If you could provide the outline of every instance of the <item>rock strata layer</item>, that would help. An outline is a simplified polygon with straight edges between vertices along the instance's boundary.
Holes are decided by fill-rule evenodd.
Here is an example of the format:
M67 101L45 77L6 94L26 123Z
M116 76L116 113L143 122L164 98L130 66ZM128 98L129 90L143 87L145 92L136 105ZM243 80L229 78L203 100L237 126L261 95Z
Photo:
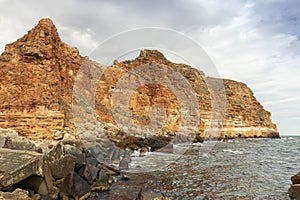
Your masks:
M180 90L186 91L192 90L196 98L200 119L199 117L197 134L206 139L244 138L277 138L279 135L275 124L273 124L270 118L271 113L265 110L254 96L250 88L244 83L226 79L220 79L207 77L204 73L193 68L185 64L177 64L167 60L161 52L154 50L143 50L136 59L127 61L119 62L115 61L113 65L105 70L102 77L99 82L99 86L96 95L96 107L97 113L101 121L108 123L115 124L114 118L118 113L112 109L111 103L115 90L120 90L120 83L129 83L121 86L121 91L130 97L128 104L122 105L122 99L119 104L119 109L123 106L128 106L132 120L136 124L140 126L145 126L151 123L151 118L150 113L153 106L158 105L165 109L165 114L167 118L166 122L163 127L164 132L158 132L158 134L172 136L172 133L176 134L182 125L183 114L189 111L182 109L182 102L174 90L177 81L181 76L188 81L188 85L181 84ZM170 79L163 83L142 85L144 79L148 79L161 80L156 73L162 73L159 75ZM134 92L130 93L131 84L140 85ZM175 75L175 83L169 76L170 73L176 73L177 71L181 75ZM157 71L150 72L154 69L166 67L169 69ZM145 72L138 69L145 67L149 71ZM188 131L189 127L184 127Z
M16 130L26 137L34 139L52 139L53 134L64 127L69 125L68 119L70 118L68 115L70 109L74 79L76 73L80 66L82 57L80 57L77 49L62 42L54 25L50 19L43 19L39 21L38 25L31 30L24 36L13 43L6 45L5 50L0 57L0 83L1 87L0 92L0 127L7 128L11 128Z
M16 42L6 45L5 50L0 57L0 127L14 129L24 136L31 139L54 139L59 140L64 138L66 143L76 143L79 139L74 123L72 112L72 95L74 83L79 69L83 65L89 66L81 78L88 83L97 84L96 93L93 97L93 91L83 86L83 104L95 101L95 109L100 125L98 130L88 123L83 127L79 127L79 132L89 133L91 137L99 132L104 132L109 139L123 148L129 147L133 149L148 146L158 149L166 144L183 128L184 132L192 132L200 142L202 139L262 137L278 138L279 136L276 125L271 122L270 115L257 100L246 84L231 80L210 78L200 71L187 65L173 63L165 58L158 50L143 50L135 60L121 62L115 61L111 67L103 67L104 71L99 80L93 80L93 68L101 66L79 55L78 50L62 42L54 24L50 19L42 19L36 26ZM139 83L140 76L132 72L140 66L147 65L166 66L167 70L162 72L164 77L173 72L187 81L188 88L178 78L177 83L177 90L185 92L192 89L198 109L197 117L193 116L196 121L189 121L197 128L191 129L189 124L183 123L183 117L185 113L189 113L188 106L184 107L176 92L168 87L172 82L163 84L149 83L136 88L133 93L129 93L129 83ZM111 99L122 76L125 81L130 81L121 90L130 97L128 103L116 105L121 108L128 107L130 119L133 124L141 127L149 125L160 126L160 130L145 134L127 131L132 127L120 127L117 122L111 106ZM213 101L223 102L224 109L220 109L216 114L213 108ZM147 79L151 75L158 75L157 71L150 71L150 75L141 77ZM156 106L165 109L163 113L152 108ZM117 113L122 120L127 120L125 114L122 119L122 113ZM84 113L81 117L87 118L94 117ZM216 83L222 83L220 87L210 87ZM154 112L155 120L151 119L151 112ZM222 91L227 97L222 99ZM179 139L185 141L184 136ZM158 124L151 124L153 121Z

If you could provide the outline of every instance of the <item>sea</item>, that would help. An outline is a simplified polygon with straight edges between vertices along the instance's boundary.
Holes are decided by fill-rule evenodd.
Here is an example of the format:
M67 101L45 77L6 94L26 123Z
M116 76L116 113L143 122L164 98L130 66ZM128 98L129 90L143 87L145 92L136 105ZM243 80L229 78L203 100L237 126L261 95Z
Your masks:
M142 157L137 154L131 158L130 169L122 171L120 176L115 178L115 182L112 186L109 192L95 194L91 195L90 199L109 199L132 200L142 196L144 200L152 199L155 197L167 197L171 199L194 200L206 199L243 200L273 200L271 199L281 200L290 199L287 193L291 183L290 177L300 171L300 137L294 136L290 137L284 136L280 139L237 139L221 141L209 141L199 144L174 145L173 153L167 152L151 152ZM130 180L122 180L121 177L126 175Z

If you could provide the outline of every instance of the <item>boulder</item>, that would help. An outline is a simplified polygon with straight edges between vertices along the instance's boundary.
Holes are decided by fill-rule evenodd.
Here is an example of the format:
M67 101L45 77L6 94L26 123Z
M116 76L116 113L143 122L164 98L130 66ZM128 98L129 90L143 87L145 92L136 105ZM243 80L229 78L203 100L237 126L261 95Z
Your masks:
M119 169L121 170L125 170L129 168L129 162L131 161L127 160L129 159L123 158L119 164Z
M114 163L119 163L120 161L121 154L121 150L119 148L115 148L112 154L111 161Z
M91 189L89 184L84 180L76 173L71 172L68 175L64 180L60 186L60 188L61 192L65 195L74 197L75 199L79 198L78 199L86 197L88 197Z
M31 198L29 196L29 192L18 188L16 189L11 193L9 192L4 192L0 191L0 199L3 200L31 200Z
M6 148L20 150L28 150L35 151L36 149L36 145L27 139L18 135L18 133L14 130L10 129L6 129L0 128L0 148Z
M75 188L73 176L73 172L69 172L69 174L65 177L63 181L59 187L61 192L65 195L70 195L70 196L74 194Z
M98 176L99 172L101 169L98 168L87 164L78 171L78 175L79 175L91 185L92 184L95 182Z
M68 175L69 172L74 171L75 167L75 162L76 158L70 155L67 155L54 161L50 163L49 162L49 166L51 170L52 175L55 179L59 179L64 178Z
M300 184L294 184L296 185L291 185L290 189L289 187L288 193L291 199L296 200L300 200Z
M86 197L90 195L90 189L91 189L89 184L85 181L78 175L75 173L73 174L75 189L74 194L76 194L76 195L79 199L83 197Z
M65 153L66 155L70 155L76 158L75 163L75 171L77 171L83 166L86 164L86 156L85 156L86 154L82 152L82 151L75 147L71 145L67 144L63 146L65 147Z
M292 184L300 184L300 172L295 175L291 177Z

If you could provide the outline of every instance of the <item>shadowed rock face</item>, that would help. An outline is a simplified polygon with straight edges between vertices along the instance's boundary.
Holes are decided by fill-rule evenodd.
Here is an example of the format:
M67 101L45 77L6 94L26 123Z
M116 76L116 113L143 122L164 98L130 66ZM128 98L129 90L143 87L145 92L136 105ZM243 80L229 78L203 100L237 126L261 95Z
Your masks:
M134 148L157 145L155 141L162 137L162 146L175 136L182 123L182 115L186 112L182 108L181 100L177 98L176 93L169 88L167 84L147 84L139 86L133 93L129 93L129 103L121 106L128 106L132 122L138 126L145 126L151 123L151 107L157 105L164 109L165 113L160 113L156 116L164 115L167 119L161 126L163 131L153 133L147 138L140 139L139 135L128 135L125 130L120 130L112 114L111 98L118 82L123 76L127 77L128 81L137 82L140 77L133 73L128 77L128 73L140 66L145 64L166 66L172 71L180 73L187 81L194 93L200 114L195 134L208 138L267 137L279 137L276 127L270 120L270 112L266 111L253 95L252 91L244 84L236 81L211 78L206 77L204 73L184 64L178 64L170 62L159 51L151 50L143 50L137 58L131 61L116 62L105 70L98 83L95 98L95 106L97 117L101 123L101 128L107 134L109 138L123 148L127 146ZM32 139L52 139L54 133L65 127L75 135L75 131L71 109L72 92L76 74L85 59L87 65L98 65L85 58L81 57L77 49L62 42L55 27L50 19L41 19L38 25L17 41L6 46L5 50L0 57L0 127L16 129L20 134ZM226 104L225 110L215 113L212 109L212 99ZM85 80L89 82L93 75L90 71L85 71ZM93 95L89 89L85 87L85 96ZM221 83L222 87L209 88L216 83ZM221 93L225 91L226 99L222 99ZM216 128L221 130L220 135L215 132ZM182 91L191 89L182 86ZM211 115L216 115L212 123ZM163 119L157 118L158 123ZM87 124L84 131L89 129ZM125 84L124 90L128 89Z

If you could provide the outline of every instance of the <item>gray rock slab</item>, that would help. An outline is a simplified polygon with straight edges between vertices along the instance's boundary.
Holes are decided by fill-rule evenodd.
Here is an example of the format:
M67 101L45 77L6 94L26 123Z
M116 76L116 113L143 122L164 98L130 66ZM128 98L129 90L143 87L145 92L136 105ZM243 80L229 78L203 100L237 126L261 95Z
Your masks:
M43 176L43 154L38 153L31 151L12 150L10 149L0 148L0 190L8 187L25 179L31 175L38 175Z

